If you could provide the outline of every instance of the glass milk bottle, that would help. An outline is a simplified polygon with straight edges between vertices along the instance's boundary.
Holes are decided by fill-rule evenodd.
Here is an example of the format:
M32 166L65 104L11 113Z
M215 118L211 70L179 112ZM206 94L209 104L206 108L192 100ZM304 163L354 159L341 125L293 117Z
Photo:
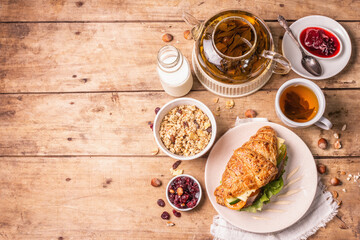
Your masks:
M180 97L185 95L191 90L193 83L193 79L191 73L190 65L188 61L182 54L178 49L170 45L166 45L159 50L157 58L158 65L157 67L157 71L161 81L162 86L166 93L172 96L176 97Z

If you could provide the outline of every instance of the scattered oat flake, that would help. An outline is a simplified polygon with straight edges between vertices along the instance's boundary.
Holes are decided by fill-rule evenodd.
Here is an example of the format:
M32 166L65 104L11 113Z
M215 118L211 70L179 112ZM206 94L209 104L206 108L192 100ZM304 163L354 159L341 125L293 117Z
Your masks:
M346 172L342 171L341 172L340 174L342 175L346 175Z
M234 107L235 103L233 100L230 100L226 101L226 108L228 109L232 109Z
M347 191L344 187L342 190L343 192L347 192Z
M334 134L334 138L339 139L339 134L335 133Z
M216 109L216 111L220 111L220 106L217 106Z
M342 203L341 199L340 201L337 201L337 205L340 206Z
M174 223L170 221L169 220L166 224L167 226L171 226L169 227L175 226L175 223Z
M171 171L172 175L177 176L183 174L184 170L180 169L173 170L175 169L171 168L170 169L170 173Z
M214 103L218 103L219 99L220 98L214 98L213 102L214 100Z
M347 124L344 124L342 128L342 131L345 131L347 127Z
M219 116L220 116L220 113L216 112L215 111L214 115Z
M352 179L349 177L348 176L347 181L350 181Z
M157 155L159 152L159 148L155 148L157 149L152 150L151 154L153 155Z

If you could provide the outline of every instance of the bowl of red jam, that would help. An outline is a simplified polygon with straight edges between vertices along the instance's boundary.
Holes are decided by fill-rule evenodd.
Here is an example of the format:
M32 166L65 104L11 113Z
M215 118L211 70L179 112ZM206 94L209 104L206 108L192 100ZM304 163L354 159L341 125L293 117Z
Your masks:
M169 203L173 208L179 211L188 211L194 209L198 205L200 201L202 196L202 192L200 184L195 178L191 176L186 174L182 174L174 177L169 182L166 189L166 196Z
M305 51L311 55L315 57L325 59L329 59L333 58L337 56L341 53L342 47L341 41L335 33L330 30L323 27L307 27L302 30L298 36L298 39L302 46Z

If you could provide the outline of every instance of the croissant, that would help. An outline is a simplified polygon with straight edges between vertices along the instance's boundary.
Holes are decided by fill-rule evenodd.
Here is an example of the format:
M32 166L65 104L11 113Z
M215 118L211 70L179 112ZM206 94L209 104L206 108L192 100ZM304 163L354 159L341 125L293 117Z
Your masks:
M266 126L259 129L255 135L250 138L250 140L245 143L239 148L235 150L227 165L222 177L221 185L217 187L214 193L218 204L227 206L229 208L237 210L245 206L249 199L255 200L254 199L259 193L261 188L267 184L275 178L278 172L277 164L278 146L276 133L270 126ZM238 198L242 199L239 203L229 206L227 199Z

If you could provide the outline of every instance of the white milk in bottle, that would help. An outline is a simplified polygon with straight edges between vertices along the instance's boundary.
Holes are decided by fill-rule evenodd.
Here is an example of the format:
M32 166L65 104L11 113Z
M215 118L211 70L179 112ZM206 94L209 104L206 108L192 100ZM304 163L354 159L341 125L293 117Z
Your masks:
M158 53L157 60L158 64L157 69L163 89L170 95L176 97L180 97L185 95L191 90L193 83L193 79L191 73L190 65L188 61L182 54L178 49L170 45L166 45L160 49Z

